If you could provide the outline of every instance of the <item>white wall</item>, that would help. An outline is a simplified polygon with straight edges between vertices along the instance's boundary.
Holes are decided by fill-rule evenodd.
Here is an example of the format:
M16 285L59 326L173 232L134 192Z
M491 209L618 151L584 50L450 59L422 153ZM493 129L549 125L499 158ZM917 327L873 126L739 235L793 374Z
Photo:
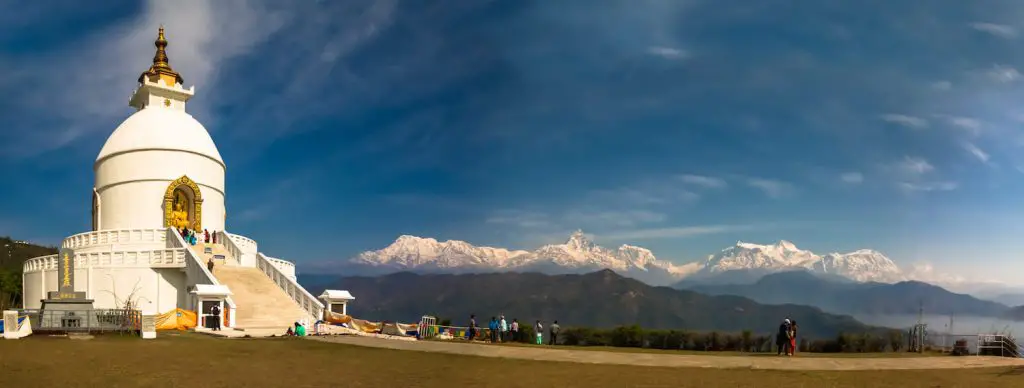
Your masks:
M92 268L76 268L75 289L86 293L87 298L94 299L94 308L107 309L124 307L115 302L117 298L124 299L137 287L136 297L142 310L163 313L179 307L187 308L186 276L182 270L177 268L116 268L92 267ZM57 287L57 270L49 270L41 272L27 273L25 277L25 308L40 308L41 300L45 298L44 285L39 282L45 277L45 291L56 291Z
M224 192L225 170L221 164L207 157L183 151L153 150L144 150L115 155L102 160L95 167L96 181L95 188L99 192L101 204L100 223L102 229L163 228L163 201L168 185L173 181L185 175L198 184L203 198L202 213L203 228L211 230L225 230L225 201Z

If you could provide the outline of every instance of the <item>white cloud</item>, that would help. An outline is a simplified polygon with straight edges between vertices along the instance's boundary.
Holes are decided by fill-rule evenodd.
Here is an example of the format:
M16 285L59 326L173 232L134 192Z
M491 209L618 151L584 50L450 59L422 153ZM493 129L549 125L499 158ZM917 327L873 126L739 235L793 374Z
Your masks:
M987 71L987 75L993 80L997 82L1004 83L1014 82L1021 78L1021 74L1015 68L1001 65L995 65L993 68Z
M762 191L766 196L773 198L780 198L789 195L794 191L794 187L789 183L777 180L758 178L748 178L747 184Z
M921 175L933 171L934 167L926 159L915 157L905 156L902 161L895 163L895 168L902 172L914 175Z
M908 279L931 283L931 284L944 285L963 283L968 280L961 276L952 275L945 273L941 273L929 262L920 261L912 264L904 271Z
M1006 25L981 22L976 22L968 25L973 29L987 33L998 37L1011 39L1017 37L1017 31L1014 27Z
M632 227L643 224L662 222L666 219L666 215L661 213L644 210L610 211L604 211L588 212L576 210L570 212L565 215L565 222L570 225L593 227L607 227L611 226L620 227Z
M656 46L652 46L647 49L648 54L654 55L669 59L684 59L689 55L686 51L680 49L668 47Z
M924 128L928 126L927 120L918 117L900 114L893 114L885 114L880 117L882 120L891 123L896 124L915 129Z
M949 116L947 118L950 124L958 128L962 129L966 131L970 134L976 136L981 132L982 128L982 123L978 120L973 118L967 117L961 117Z
M636 240L691 237L703 235L725 233L754 229L754 226L746 225L710 225L706 226L692 226L642 229L614 232L599 235L599 238L613 240Z
M679 177L684 183L711 188L723 188L727 186L726 180L720 178L697 175L692 175L686 174Z
M551 222L547 215L543 213L528 211L516 210L501 210L487 218L485 222L489 224L495 224L510 225L526 229L535 228L539 228L551 226Z
M47 112L61 123L49 128L35 128L31 131L16 131L19 135L0 148L0 155L26 157L63 147L87 135L103 135L112 130L111 124L123 119L129 111L127 100L136 84L137 76L151 64L157 29L162 23L165 27L171 66L183 76L186 86L196 85L197 96L212 86L217 70L224 61L248 52L280 27L282 22L275 15L252 1L206 1L188 2L188 6L173 2L151 0L146 2L139 17L104 29L97 33L78 36L59 49L68 51L55 55L49 53L36 57L24 57L12 63L23 70L8 80L14 84L32 85L23 89L19 107L28 112ZM66 73L67 62L61 58L74 58L76 73L89 76L57 77L52 75ZM194 103L189 106L193 112L202 110L203 106ZM55 105L62 106L58 111L50 108Z
M964 143L963 147L970 153L979 160L984 163L988 163L989 159L990 159L990 155L985 152L972 143Z
M845 183L856 184L862 183L864 181L864 177L862 173L858 172L848 172L840 175L840 179Z
M951 191L957 189L959 185L955 182L947 181L939 181L937 182L901 182L897 185L906 192L922 192L945 191Z

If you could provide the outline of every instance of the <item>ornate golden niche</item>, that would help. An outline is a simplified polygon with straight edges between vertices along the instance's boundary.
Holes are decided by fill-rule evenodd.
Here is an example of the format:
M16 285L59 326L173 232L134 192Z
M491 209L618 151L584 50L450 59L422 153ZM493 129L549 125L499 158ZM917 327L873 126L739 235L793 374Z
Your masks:
M202 203L203 201L199 187L196 183L186 176L182 176L171 183L166 190L163 201L164 215L164 226L179 228L186 226L191 229L198 231L202 230Z

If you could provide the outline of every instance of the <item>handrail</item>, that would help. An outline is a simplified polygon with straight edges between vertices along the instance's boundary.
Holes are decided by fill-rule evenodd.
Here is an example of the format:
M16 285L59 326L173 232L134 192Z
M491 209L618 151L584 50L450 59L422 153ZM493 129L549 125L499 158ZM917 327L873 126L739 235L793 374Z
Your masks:
M164 249L140 250L125 250L102 252L88 252L76 253L74 259L77 268L96 267L139 267L162 268L178 268L185 267L185 251L180 248L166 248ZM58 269L57 255L47 255L26 260L23 265L23 273L33 273L41 271Z
M170 227L165 230L168 234L168 240L172 246L184 248L185 253L186 270L191 276L193 272L202 277L209 284L218 285L220 284L215 277L206 267L192 250L177 231ZM234 310L236 306L232 299L229 295L225 300L230 309ZM230 316L235 316L233 311ZM198 282L196 284L203 284Z
M121 243L121 244L132 243L165 242L166 236L163 229L115 229L94 231L81 233L70 236L64 239L60 245L64 248L69 248L73 249L91 246Z
M324 306L317 298L312 295L294 279L284 274L280 269L273 265L267 257L261 253L257 253L257 267L262 271L283 290L304 310L308 313L313 320L317 320L321 317Z
M217 240L235 259L241 266L255 266L255 255L259 249L255 241L246 237L229 233L224 231L217 232Z
M289 277L294 279L296 275L295 274L295 264L289 261L284 260L276 258L265 256L268 261L280 270L284 274Z
M251 248L252 250L256 250L258 244L253 240L244 236L225 232L223 233L227 235L229 241L235 244L241 251L245 251L245 248Z

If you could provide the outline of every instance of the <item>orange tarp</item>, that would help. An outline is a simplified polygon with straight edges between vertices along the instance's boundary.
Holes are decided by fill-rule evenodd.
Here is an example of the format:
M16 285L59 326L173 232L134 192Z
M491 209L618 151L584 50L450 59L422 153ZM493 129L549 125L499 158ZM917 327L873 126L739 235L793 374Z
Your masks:
M195 312L178 308L162 314L156 317L156 330L186 330L194 328L197 326L197 316Z

